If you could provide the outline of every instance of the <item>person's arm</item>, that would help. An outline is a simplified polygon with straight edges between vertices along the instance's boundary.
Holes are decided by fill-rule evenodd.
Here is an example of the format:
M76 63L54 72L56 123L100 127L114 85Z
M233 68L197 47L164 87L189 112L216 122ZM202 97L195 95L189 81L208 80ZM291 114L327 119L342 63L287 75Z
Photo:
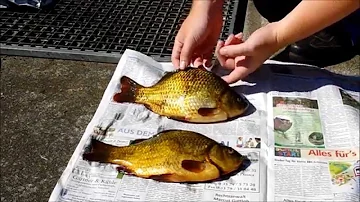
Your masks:
M360 1L358 0L303 0L285 17L281 20L277 22L277 39L280 46L284 47L290 44L305 38L342 19L353 12L360 8Z
M204 13L211 14L214 12L222 12L222 8L224 1L225 0L193 0L192 3L191 12L199 12Z
M222 26L223 24L222 11L224 0L193 0L192 6L189 14L182 24L175 38L171 60L175 68L186 69L191 63L196 66L203 64L209 65L211 62L212 52L220 35Z
M303 39L313 34L342 19L358 9L360 4L359 0L302 0L289 14L280 21L274 22L260 28L254 32L243 42L230 43L230 45L224 45L224 42L220 41L217 46L217 57L221 65L225 68L232 70L230 74L222 77L227 83L233 83L244 78L253 72L262 65L264 61L279 50L295 42Z

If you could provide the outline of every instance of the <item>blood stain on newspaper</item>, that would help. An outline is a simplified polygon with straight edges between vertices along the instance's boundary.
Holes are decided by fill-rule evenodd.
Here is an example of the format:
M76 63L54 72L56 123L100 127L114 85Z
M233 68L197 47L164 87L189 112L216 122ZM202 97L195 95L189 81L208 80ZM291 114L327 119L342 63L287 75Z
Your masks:
M199 182L215 181L227 178L244 169L244 165L248 159L235 150L199 133L183 130L169 130L163 131L152 137L147 139L139 139L126 146L116 146L104 143L94 138L91 139L90 150L83 153L83 159L103 163L118 164L120 169L132 175L164 182L190 182L194 183Z

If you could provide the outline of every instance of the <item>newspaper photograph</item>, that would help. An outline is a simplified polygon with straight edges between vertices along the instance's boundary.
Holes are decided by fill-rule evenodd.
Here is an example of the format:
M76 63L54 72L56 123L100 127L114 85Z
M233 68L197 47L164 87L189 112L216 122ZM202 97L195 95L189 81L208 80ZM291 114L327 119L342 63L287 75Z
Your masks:
M274 184L268 186L268 200L279 201L359 201L360 181L360 164L358 140L359 136L359 101L359 92L343 89L339 86L335 86L331 79L317 78L294 77L290 76L287 80L295 84L304 83L306 91L301 92L298 87L292 86L281 91L273 91L268 93L269 118L267 123L274 129L269 131L269 140L274 143L272 155L269 155L270 159L268 167L273 169L273 173L268 175L268 180ZM328 84L320 87L314 87L315 83ZM280 79L271 84L280 85Z
M318 106L317 104L317 100L295 97L273 97L273 115L274 121L275 143L276 146L299 147L313 147L324 148L324 140L322 132Z
M177 121L153 112L145 105L130 103L119 103L114 101L114 95L121 90L120 77L125 76L143 86L152 86L162 79L166 72L174 71L174 67L169 63L160 63L141 53L128 49L122 56L108 85L93 117L86 129L68 164L50 196L49 201L163 201L220 201L224 202L271 201L359 201L360 182L359 135L359 90L356 86L360 80L343 81L339 79L335 82L322 74L315 72L316 77L309 77L309 70L296 69L292 72L286 69L290 64L268 61L262 70L249 77L248 81L240 81L230 86L238 93L244 96L251 105L251 110L243 116L224 122L208 124L201 124ZM91 162L84 159L83 155L89 148L93 137L105 144L119 147L130 145L138 141L151 138L166 130L185 130L201 134L223 145L233 149L244 157L240 171L225 179L210 182L190 183L173 183L138 177L120 168L116 164ZM211 71L220 74L216 66ZM284 68L276 68L277 64ZM336 107L332 111L329 107Z

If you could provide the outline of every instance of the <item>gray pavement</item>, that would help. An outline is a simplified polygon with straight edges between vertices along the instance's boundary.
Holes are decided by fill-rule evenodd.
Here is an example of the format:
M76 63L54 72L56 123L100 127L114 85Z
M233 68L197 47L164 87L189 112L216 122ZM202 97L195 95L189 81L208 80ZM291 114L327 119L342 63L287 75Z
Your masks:
M1 183L1 201L47 201L49 196L57 181L67 164L87 125L92 118L116 66L115 64L105 64L45 59L16 57L7 57L1 56Z

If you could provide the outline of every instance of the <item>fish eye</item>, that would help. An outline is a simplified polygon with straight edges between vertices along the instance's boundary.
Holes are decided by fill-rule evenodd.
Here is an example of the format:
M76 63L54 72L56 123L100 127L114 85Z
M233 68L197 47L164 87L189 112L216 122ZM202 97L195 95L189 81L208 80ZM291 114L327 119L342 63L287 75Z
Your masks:
M234 151L231 147L230 149L229 147L228 152L230 154L234 153Z

